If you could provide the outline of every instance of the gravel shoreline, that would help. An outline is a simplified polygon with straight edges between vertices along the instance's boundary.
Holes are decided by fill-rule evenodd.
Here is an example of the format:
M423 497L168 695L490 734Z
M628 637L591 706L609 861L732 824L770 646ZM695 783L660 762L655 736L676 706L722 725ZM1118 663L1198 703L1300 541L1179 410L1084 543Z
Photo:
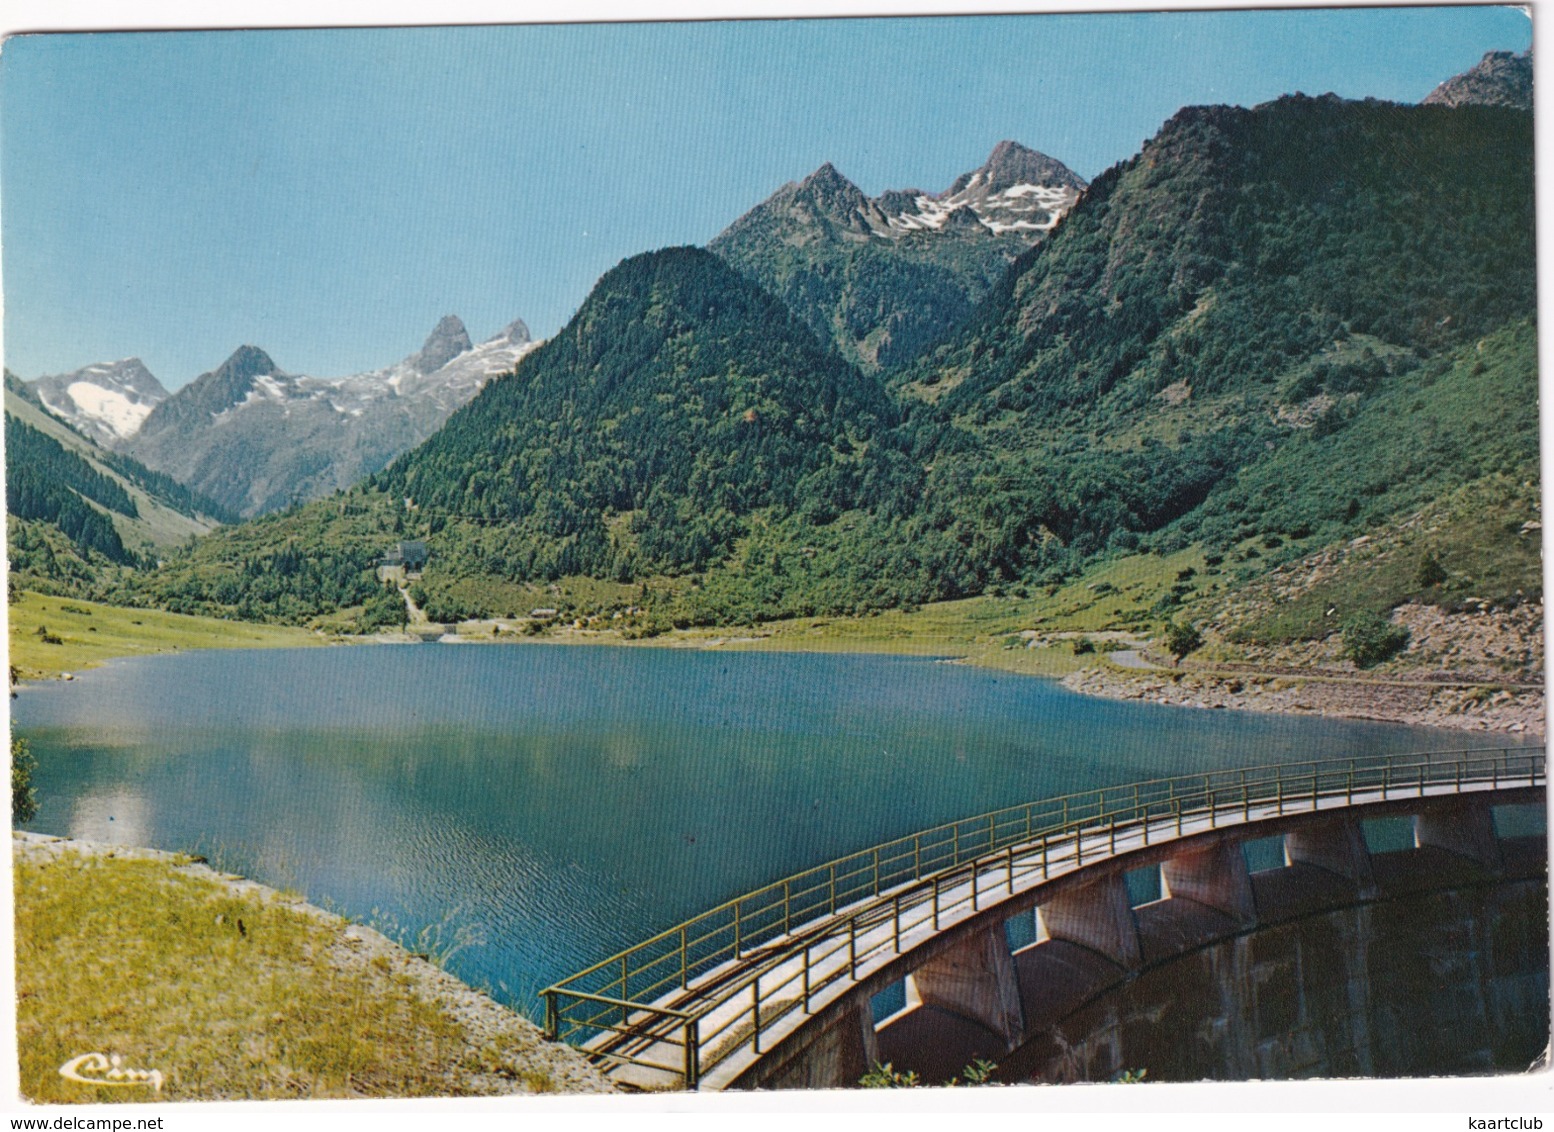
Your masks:
M613 1093L619 1090L580 1053L566 1044L547 1042L538 1026L378 932L246 878L221 872L179 854L14 831L12 845L17 860L41 862L67 853L164 862L170 871L221 885L234 895L250 900L279 903L336 931L328 958L343 972L373 972L410 980L418 996L439 1006L461 1026L471 1050L497 1043L511 1053L505 1064L468 1070L458 1083L464 1093L484 1095L533 1093L530 1083L544 1080L548 1085L539 1091L563 1093Z
M1407 632L1407 645L1397 656L1371 669L1359 670L1344 654L1341 633L1272 647L1240 645L1225 654L1226 623L1211 626L1209 647L1176 666L1151 644L1119 639L1114 644L1130 651L1112 653L1109 663L1084 668L1061 681L1070 689L1089 695L1189 707L1317 715L1399 723L1494 735L1515 742L1542 741L1546 731L1544 663L1544 609L1540 600L1498 609L1475 599L1458 612L1409 601L1392 610L1390 621Z
M1541 742L1545 733L1545 696L1541 690L1474 685L1369 682L1325 676L1226 674L1187 670L1130 670L1090 667L1062 679L1063 685L1077 692L1109 698L1189 707L1332 716L1452 729Z

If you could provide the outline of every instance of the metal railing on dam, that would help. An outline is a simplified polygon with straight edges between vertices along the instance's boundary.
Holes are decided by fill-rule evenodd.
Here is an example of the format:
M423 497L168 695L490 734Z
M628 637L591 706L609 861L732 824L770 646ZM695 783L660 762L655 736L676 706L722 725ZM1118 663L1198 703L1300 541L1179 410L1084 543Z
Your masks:
M636 1068L638 1081L692 1088L768 1052L818 1011L899 963L902 954L1006 901L1139 849L1299 815L1402 800L1544 786L1545 756L1542 746L1347 758L1231 769L1108 787L1012 806L924 830L796 873L712 908L544 989L547 1036L574 1042L608 1065Z

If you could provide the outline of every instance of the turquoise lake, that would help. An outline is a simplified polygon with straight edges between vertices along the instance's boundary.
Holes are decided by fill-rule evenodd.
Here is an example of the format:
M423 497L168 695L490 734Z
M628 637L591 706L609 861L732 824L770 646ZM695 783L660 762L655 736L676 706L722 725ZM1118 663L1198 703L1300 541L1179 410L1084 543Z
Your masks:
M527 1010L539 988L714 903L786 874L897 835L1006 805L1102 785L1253 763L1475 746L1471 736L1423 728L1115 702L1080 696L1047 681L919 658L594 647L425 645L195 653L114 663L65 683L27 686L12 704L14 726L33 743L41 810L27 828L56 835L201 853L217 864L384 928L410 941L428 924L471 942L450 959L454 973Z

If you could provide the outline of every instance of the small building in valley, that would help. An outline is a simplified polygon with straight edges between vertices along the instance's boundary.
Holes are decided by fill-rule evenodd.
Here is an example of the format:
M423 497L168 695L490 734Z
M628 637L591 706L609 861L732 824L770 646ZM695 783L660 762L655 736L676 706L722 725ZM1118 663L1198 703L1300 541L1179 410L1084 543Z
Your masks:
M422 541L403 541L398 543L381 558L378 565L378 575L381 580L401 580L413 574L419 574L424 568L429 556L426 544Z

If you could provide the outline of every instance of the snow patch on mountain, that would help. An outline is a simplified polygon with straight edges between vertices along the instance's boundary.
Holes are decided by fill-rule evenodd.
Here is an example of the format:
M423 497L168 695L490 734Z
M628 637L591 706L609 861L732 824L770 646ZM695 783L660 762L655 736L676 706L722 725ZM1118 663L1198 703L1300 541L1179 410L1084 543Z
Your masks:
M1049 232L1079 197L1076 190L1043 185L1020 184L980 200L970 200L963 194L942 198L921 194L915 198L916 212L893 215L889 221L891 227L905 231L941 229L953 212L968 207L980 222L996 234L1027 231Z
M67 386L66 392L71 402L80 414L99 421L116 435L122 437L132 435L152 410L152 405L132 400L120 391L96 385L86 381L76 381ZM52 411L59 412L54 406L48 406Z
M371 411L375 403L400 399L430 402L439 411L450 412L472 398L490 378L509 371L536 346L525 324L517 319L489 340L473 346L461 321L450 315L441 320L418 352L392 366L339 378L325 378L285 372L270 365L271 373L253 373L234 387L231 401L208 409L212 421L225 421L258 405L275 405L285 412L298 401L321 402L344 417L358 418ZM136 436L155 407L170 396L138 359L97 363L68 374L41 378L31 383L48 410L105 446L112 447Z
M257 375L253 380L253 386L249 392L247 400L266 399L280 401L287 399L290 390L278 380L275 375Z

